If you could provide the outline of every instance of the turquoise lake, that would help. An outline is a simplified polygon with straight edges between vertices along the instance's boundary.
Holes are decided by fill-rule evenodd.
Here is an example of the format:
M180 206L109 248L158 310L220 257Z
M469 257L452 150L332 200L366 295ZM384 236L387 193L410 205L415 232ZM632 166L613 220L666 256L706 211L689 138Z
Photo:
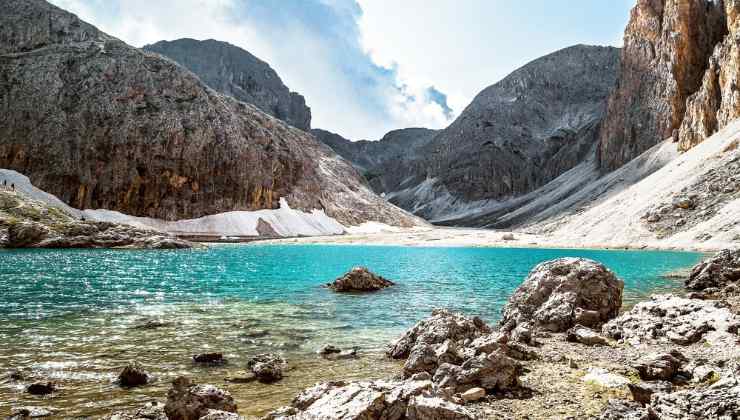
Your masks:
M222 383L225 376L237 375L249 355L271 351L283 352L292 364L294 371L279 387L261 388L251 384L230 385L236 399L250 407L245 413L258 415L287 401L300 388L324 379L386 375L397 366L379 356L384 344L438 307L451 308L495 323L506 300L537 263L564 256L586 257L602 262L625 281L625 303L629 305L652 294L679 289L682 282L662 275L696 264L702 254L678 252L526 249L289 245L258 245L214 246L205 250L173 251L67 250L0 250L0 366L5 372L12 367L27 369L31 378L54 378L66 389L51 401L75 415L96 415L112 407L125 408L164 395L168 381L178 374L188 374L205 381ZM321 286L359 264L396 282L397 286L369 295L335 294ZM121 365L132 359L140 360L161 379L155 386L125 394L112 384ZM340 365L316 359L315 351L328 342L343 347L358 347L369 356ZM223 368L207 369L191 365L190 355L203 351L222 351L232 363ZM29 403L20 385L1 379L0 384L0 414L6 411L1 402ZM159 329L137 328L152 320L163 323ZM111 400L101 401L101 391ZM85 406L79 401L96 401Z

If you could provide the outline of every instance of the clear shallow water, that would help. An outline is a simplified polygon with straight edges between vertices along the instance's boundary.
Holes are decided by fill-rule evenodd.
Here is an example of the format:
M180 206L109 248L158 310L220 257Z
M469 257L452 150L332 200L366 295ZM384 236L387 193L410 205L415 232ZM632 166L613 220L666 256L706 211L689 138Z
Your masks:
M0 378L0 415L9 410L9 404L40 404L63 409L66 415L93 415L163 397L170 379L183 373L230 389L245 414L259 414L288 401L298 390L317 381L341 377L382 377L398 368L396 364L384 360L376 353L386 342L438 307L448 307L495 322L506 299L537 263L562 256L582 256L603 262L625 281L625 298L628 304L653 293L675 289L681 284L660 275L697 263L701 254L676 252L350 246L241 245L216 247L195 251L26 250L0 251L0 369L27 368L30 379L50 378L58 380L63 390L53 399L41 402L22 394L22 384ZM224 384L224 376L238 376L248 356L265 351L281 352L290 360L292 369L279 385ZM359 264L397 282L398 286L370 295L334 294L320 286ZM118 370L127 360L140 360L158 378L154 385L133 391L120 391L113 383ZM355 362L329 362L318 359L313 352L325 343L360 347L366 356ZM224 352L231 363L221 368L202 368L191 365L190 355L207 350ZM150 319L166 323L158 329L134 328Z

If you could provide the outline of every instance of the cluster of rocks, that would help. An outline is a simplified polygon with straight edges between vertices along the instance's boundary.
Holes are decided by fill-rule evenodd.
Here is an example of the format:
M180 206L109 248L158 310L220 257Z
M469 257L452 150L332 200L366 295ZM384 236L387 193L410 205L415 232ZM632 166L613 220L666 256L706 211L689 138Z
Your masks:
M656 234L658 238L665 238L693 227L716 216L727 203L740 197L740 179L736 178L740 170L740 151L735 150L718 158L723 160L717 167L706 172L690 185L682 189L680 193L669 202L659 204L648 210L641 218L648 229ZM711 235L704 233L694 239L701 241L711 240Z
M354 267L348 272L332 282L327 284L326 287L336 292L370 292L380 290L394 285L395 283L371 272L366 267Z
M734 295L740 294L740 249L727 249L721 251L714 256L701 262L694 267L686 281L686 288L692 291L697 292L703 295L716 295L728 297Z

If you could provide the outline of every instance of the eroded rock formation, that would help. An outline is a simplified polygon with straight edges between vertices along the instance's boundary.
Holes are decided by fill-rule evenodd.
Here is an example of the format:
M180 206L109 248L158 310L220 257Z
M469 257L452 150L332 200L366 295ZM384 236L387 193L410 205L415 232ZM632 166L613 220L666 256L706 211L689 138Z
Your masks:
M540 264L533 269L525 281L513 294L504 308L501 324L504 330L510 331L520 324L531 322L535 327L554 332L564 332L576 325L588 327L597 327L617 316L622 303L623 282L615 276L613 272L598 262L581 258L562 258Z
M680 150L687 150L701 142L740 115L740 97L737 92L738 70L740 64L739 27L740 2L733 0L718 1L710 0L639 0L631 12L631 18L625 33L620 76L617 88L610 97L608 111L600 136L600 161L605 170L616 169L664 139L671 137L678 142Z

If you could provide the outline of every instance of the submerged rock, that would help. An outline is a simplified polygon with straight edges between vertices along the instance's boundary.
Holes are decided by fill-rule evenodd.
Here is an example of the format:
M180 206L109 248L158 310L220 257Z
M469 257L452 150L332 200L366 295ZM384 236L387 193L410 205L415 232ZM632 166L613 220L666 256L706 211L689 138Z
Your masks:
M118 382L121 387L135 387L145 385L149 382L149 376L140 363L133 361L126 365L120 373L118 377Z
M724 249L710 258L704 260L693 267L689 276L686 282L687 289L695 291L703 291L709 289L721 289L740 280L740 249L733 250L729 249Z
M251 358L247 364L247 368L254 374L258 381L265 383L272 383L281 380L283 377L283 369L287 364L285 360L280 356L275 354L261 354Z
M341 277L337 278L334 282L327 284L328 288L336 292L364 292L375 291L395 285L392 281L386 279L371 272L367 268L361 267L355 267Z
M164 410L164 406L160 403L154 402L135 410L129 411L115 412L105 416L103 416L101 420L169 420Z
M194 355L192 356L193 362L201 364L214 365L222 365L226 363L226 361L223 357L222 353L215 352L211 353L205 353Z
M720 302L681 298L673 295L655 295L649 301L637 303L633 309L604 325L603 330L604 334L618 340L622 340L634 345L641 343L673 343L681 345L687 345L695 343L703 339L712 344L722 344L735 345L737 338L737 327L740 322L740 317L734 314Z
M164 410L169 420L197 420L209 413L209 410L217 410L236 413L237 407L232 396L229 392L208 384L200 385L195 384L185 377L179 377L173 381L172 386L167 394L167 401L165 405Z
M504 330L511 331L520 324L530 322L535 327L554 332L564 332L578 323L587 327L597 327L616 316L622 303L622 293L624 285L609 269L597 262L581 258L562 258L540 264L533 269L525 281L513 294L504 308L501 325Z
M30 394L35 395L43 396L51 394L57 390L53 382L47 382L45 383L34 383L26 387L26 392Z
M11 409L11 416L8 418L11 420L33 418L38 418L49 417L54 415L54 411L44 407L25 406L27 407L15 407Z

